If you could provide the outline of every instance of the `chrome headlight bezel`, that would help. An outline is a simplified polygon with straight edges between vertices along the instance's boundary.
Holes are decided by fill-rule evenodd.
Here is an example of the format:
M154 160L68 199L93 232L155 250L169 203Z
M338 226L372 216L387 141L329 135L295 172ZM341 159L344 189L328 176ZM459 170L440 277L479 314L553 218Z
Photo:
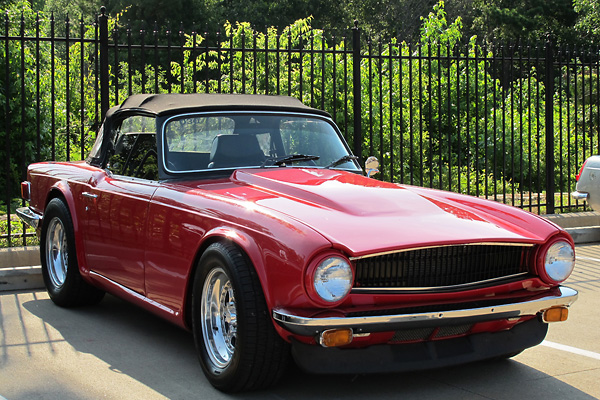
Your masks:
M571 274L575 265L575 253L574 246L568 241L561 238L550 243L545 247L540 259L540 276L546 281L551 283L558 284L566 280Z
M327 253L315 259L308 268L306 276L305 285L308 293L311 299L324 306L333 306L342 302L349 294L353 286L354 280L354 270L349 259L338 253Z

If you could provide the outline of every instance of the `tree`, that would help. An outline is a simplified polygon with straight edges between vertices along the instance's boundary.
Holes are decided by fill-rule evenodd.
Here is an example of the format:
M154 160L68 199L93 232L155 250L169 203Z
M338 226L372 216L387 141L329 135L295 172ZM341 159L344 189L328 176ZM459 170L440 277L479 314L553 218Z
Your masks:
M58 21L64 21L68 15L71 20L77 20L82 18L86 21L93 21L98 13L103 2L102 0L45 0L43 7L39 10L43 10L48 15L54 14L55 19ZM36 4L32 3L32 7L35 11ZM43 3L40 0L39 3Z
M428 14L437 2L437 0L350 0L344 7L345 14L349 18L358 20L361 28L367 31L375 38L383 38L388 39L393 37L408 41L418 40L421 23L421 17Z
M474 30L489 42L499 39L509 41L544 41L549 33L560 43L568 43L577 40L573 27L576 20L576 14L570 0L473 0L473 6L479 16L474 18L473 25Z
M578 14L576 25L576 29L587 43L596 45L600 43L600 2L597 0L573 0L574 9Z

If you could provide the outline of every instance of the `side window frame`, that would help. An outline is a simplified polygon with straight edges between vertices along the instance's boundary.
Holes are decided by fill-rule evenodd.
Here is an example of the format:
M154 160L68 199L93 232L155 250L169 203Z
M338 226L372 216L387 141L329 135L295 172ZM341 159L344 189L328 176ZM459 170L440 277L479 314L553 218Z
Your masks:
M109 173L134 179L142 179L155 181L159 180L159 160L156 130L156 122L154 116L141 115L129 115L124 117L116 124L117 128L114 130L113 135L112 145L109 151L105 168ZM148 163L153 157L156 161ZM124 143L129 140L132 143ZM132 163L137 160L135 164Z

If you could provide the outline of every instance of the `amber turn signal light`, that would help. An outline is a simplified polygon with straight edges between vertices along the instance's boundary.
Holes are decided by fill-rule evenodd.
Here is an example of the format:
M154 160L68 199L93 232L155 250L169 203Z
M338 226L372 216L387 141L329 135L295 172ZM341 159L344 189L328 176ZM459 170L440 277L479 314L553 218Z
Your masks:
M353 337L353 333L352 329L333 329L327 330L321 333L319 339L319 343L324 347L336 347L346 345L352 342Z
M26 201L30 201L31 199L30 182L26 181L22 182L21 183L21 195L22 199Z
M566 321L568 317L568 307L553 307L543 312L543 321L547 323L550 322L559 322Z

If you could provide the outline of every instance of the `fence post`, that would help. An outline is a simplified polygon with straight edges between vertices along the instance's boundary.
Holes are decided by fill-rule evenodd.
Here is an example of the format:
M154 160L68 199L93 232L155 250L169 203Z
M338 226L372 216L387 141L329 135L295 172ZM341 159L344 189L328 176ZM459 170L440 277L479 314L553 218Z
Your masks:
M108 48L108 17L106 14L106 9L103 5L100 10L99 20L100 48L100 54L99 58L100 62L100 94L101 116L100 121L103 120L109 108L109 71Z
M546 214L554 214L555 210L555 191L554 168L555 164L554 155L554 141L553 98L555 89L554 86L554 63L553 44L550 37L546 42L545 57L545 121L546 135L545 134L546 147Z
M5 126L5 147L6 151L5 156L5 165L2 174L6 176L5 200L7 215L7 234L8 247L12 247L11 220L11 195L12 191L11 162L11 124L10 101L12 94L11 89L10 58L11 56L8 38L10 33L9 26L9 14L7 10L4 15L4 34L5 38L3 42L6 60L4 64L5 68L4 74L5 74L4 86L5 96L4 112ZM25 122L21 121L22 125Z
M363 141L362 132L361 88L361 56L360 52L361 48L360 43L360 31L357 20L355 20L353 29L353 93L354 101L353 106L354 124L353 147L353 154L359 157L359 161L362 165L362 143Z

